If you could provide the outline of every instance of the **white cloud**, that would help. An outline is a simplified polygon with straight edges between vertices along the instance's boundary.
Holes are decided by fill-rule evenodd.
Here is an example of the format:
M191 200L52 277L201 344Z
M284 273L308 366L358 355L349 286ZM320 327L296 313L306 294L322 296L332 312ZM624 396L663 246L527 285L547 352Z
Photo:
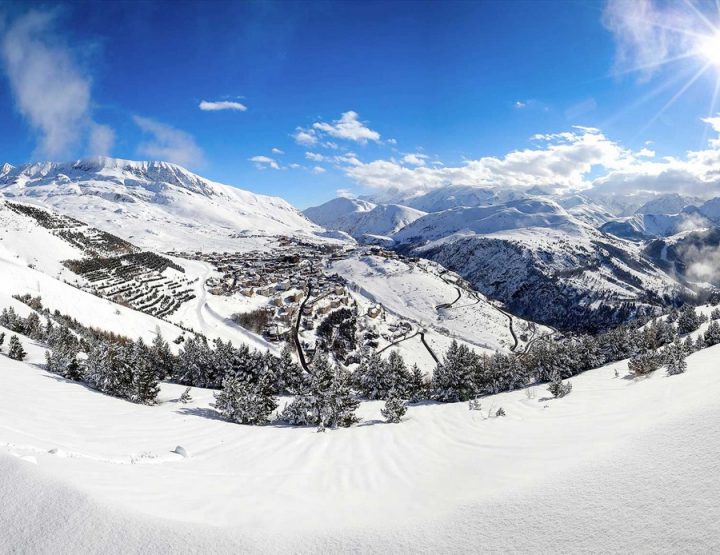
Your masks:
M315 174L321 174L326 172L326 169L320 166L314 166L311 171Z
M312 125L313 129L317 132L328 135L334 138L339 139L352 141L364 144L370 141L378 142L380 139L380 133L369 128L362 122L358 119L359 115L353 111L349 111L341 114L341 118L330 123L324 122L317 122Z
M108 156L109 155L115 140L115 133L109 126L96 124L91 127L89 142L89 149L92 155Z
M408 166L393 160L378 160L368 163L349 164L343 168L346 174L360 185L389 191L421 193L448 185L507 187L521 188L539 185L554 189L587 188L592 184L585 178L595 167L622 168L633 160L632 153L607 138L595 128L575 128L570 132L537 135L532 138L542 143L539 148L513 151L501 158L487 157L466 161L460 166Z
M305 152L305 158L309 160L317 162L321 162L325 160L325 156L321 154L313 152Z
M635 154L638 157L651 158L655 157L656 153L652 150L647 148L643 148Z
M167 161L191 168L201 166L204 162L204 154L191 135L183 131L146 117L134 116L133 121L144 133L151 136L152 140L142 143L138 147L138 152L141 156L159 160Z
M649 79L665 62L696 50L698 45L698 35L704 31L702 19L698 16L690 2L674 2L660 3L653 0L608 0L603 15L603 23L614 35L616 43L616 54L615 67L618 72L634 71L643 79Z
M284 151L278 148L275 147L271 149L271 151L272 153L278 155L284 155L285 153Z
M355 198L355 196L352 191L351 189L345 188L341 188L336 190L336 195L337 197L348 198Z
M243 112L247 110L247 108L244 104L234 101L210 101L202 100L199 105L200 110L205 111L222 111L226 110L235 111L241 111Z
M406 163L415 166L425 166L426 162L424 161L428 158L426 155L414 153L409 153L402 157L402 161Z
M110 129L103 125L99 130L91 115L91 78L80 68L75 59L75 53L64 43L55 29L56 12L32 10L12 21L6 28L0 42L0 57L18 110L38 135L38 143L35 155L53 157L66 156L88 140L91 154L108 152L112 144Z
M528 106L527 102L523 101L517 101L514 103L514 107L517 109L523 109L527 107Z
M281 168L275 159L261 155L257 155L259 156L254 156L249 159L250 161L255 163L259 170L260 169L271 168L277 170Z
M397 144L397 140L393 138L389 138L388 140L387 138L387 143L391 145L395 145Z
M293 137L297 144L308 146L315 145L318 141L315 131L311 129L305 129L298 127Z

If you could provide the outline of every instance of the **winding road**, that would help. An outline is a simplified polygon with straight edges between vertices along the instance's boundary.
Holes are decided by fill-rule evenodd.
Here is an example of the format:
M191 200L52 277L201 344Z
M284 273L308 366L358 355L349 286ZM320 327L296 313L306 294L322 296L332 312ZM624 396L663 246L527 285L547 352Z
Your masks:
M312 286L309 282L307 285L307 293L299 307L298 313L293 332L293 339L301 366L306 372L310 372L299 337L300 325L304 308L312 293Z

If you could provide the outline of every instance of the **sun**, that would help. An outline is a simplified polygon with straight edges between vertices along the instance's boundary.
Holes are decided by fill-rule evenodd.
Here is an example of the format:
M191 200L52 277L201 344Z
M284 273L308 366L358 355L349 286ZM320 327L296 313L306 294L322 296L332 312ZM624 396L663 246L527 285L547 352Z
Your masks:
M698 50L698 54L706 60L710 64L720 67L720 32L716 32L715 34L703 38L699 41Z

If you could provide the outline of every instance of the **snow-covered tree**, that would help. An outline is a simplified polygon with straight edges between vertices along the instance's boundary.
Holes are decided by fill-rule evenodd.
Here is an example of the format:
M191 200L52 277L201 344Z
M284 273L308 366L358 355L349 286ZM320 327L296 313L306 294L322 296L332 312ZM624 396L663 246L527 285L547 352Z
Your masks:
M318 352L313 361L310 374L304 386L304 391L296 396L291 403L287 405L280 416L280 420L297 425L314 425L327 428L347 427L358 421L355 412L360 403L352 396L350 377L350 373L339 367L333 367L324 353Z
M562 379L559 373L556 373L551 379L548 390L555 398L561 398L567 395L571 392L572 388L572 384L569 382L563 383Z
M130 355L130 362L132 370L132 400L139 403L148 404L153 404L157 401L157 396L160 390L157 369L154 367L151 352L145 345L141 337L132 347Z
M1 349L5 339L5 334L6 333L2 332L0 334L0 351Z
M99 340L94 342L87 358L84 377L88 384L100 391L107 394L119 397L129 398L132 386L132 370L125 357L124 348L106 341Z
M684 347L679 342L675 342L667 347L664 353L665 364L668 376L684 373L687 368L687 364L685 359L686 353Z
M389 423L399 423L402 417L407 411L406 403L398 396L393 393L388 398L381 412L382 417Z
M26 353L19 339L16 335L10 337L8 348L8 357L12 359L20 361L24 360Z
M644 376L658 369L662 364L661 357L654 351L646 351L631 358L628 362L628 369L631 374L636 377Z
M229 375L224 378L222 390L216 393L213 407L229 420L242 424L258 425L267 423L270 415L278 407L277 400L273 394L273 387L272 378L268 373L255 380L247 380L240 376Z
M682 335L690 333L698 329L705 319L702 316L698 314L694 307L687 305L681 312L677 320L678 333Z
M464 345L460 345L454 340L445 355L443 362L436 367L431 384L433 398L440 401L449 402L466 401L475 397L477 392L474 378L476 367L478 363L477 355Z
M713 320L709 325L707 329L704 334L704 346L709 347L715 345L720 344L720 324L717 320Z
M167 378L173 374L174 367L176 363L176 357L173 355L168 343L163 337L159 328L156 328L156 333L149 350L150 361L158 378L162 380Z
M414 364L410 372L409 386L408 391L409 402L414 403L426 398L427 394L427 384L425 376L418 366Z
M386 363L382 360L381 355L376 351L368 353L364 352L358 367L353 374L353 385L362 396L370 400L383 399L387 393L385 380L386 368Z

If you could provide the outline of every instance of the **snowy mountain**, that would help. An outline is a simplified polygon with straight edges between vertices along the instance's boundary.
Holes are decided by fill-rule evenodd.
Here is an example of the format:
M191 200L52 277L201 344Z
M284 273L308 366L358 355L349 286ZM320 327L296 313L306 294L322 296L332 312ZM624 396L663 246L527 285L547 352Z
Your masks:
M669 275L658 268L642 251L641 246L609 235L580 220L552 201L537 198L519 200L496 206L452 209L420 218L394 235L399 251L429 258L458 273L489 298L501 301L514 313L529 319L564 328L596 329L620 321L644 311L653 312L659 301L690 294Z
M679 214L685 207L693 205L693 199L689 199L676 193L671 194L659 195L641 206L636 210L636 214Z
M633 216L609 221L600 227L601 231L620 237L628 239L641 240L651 239L657 237L667 237L683 232L713 227L714 223L702 215L696 208L691 208L677 214L661 214L639 213Z
M371 240L375 237L388 237L419 218L426 213L406 206L391 204L376 204L365 200L342 198L336 198L322 205L306 209L303 214L313 222L327 229L343 231L359 240Z
M44 162L15 167L6 164L0 174L0 196L51 208L81 219L89 224L122 237L142 247L168 251L180 245L185 249L208 250L241 250L267 243L267 238L281 235L300 236L317 241L322 240L322 230L281 198L259 195L207 180L179 166L164 162L139 162L100 157L65 163Z

